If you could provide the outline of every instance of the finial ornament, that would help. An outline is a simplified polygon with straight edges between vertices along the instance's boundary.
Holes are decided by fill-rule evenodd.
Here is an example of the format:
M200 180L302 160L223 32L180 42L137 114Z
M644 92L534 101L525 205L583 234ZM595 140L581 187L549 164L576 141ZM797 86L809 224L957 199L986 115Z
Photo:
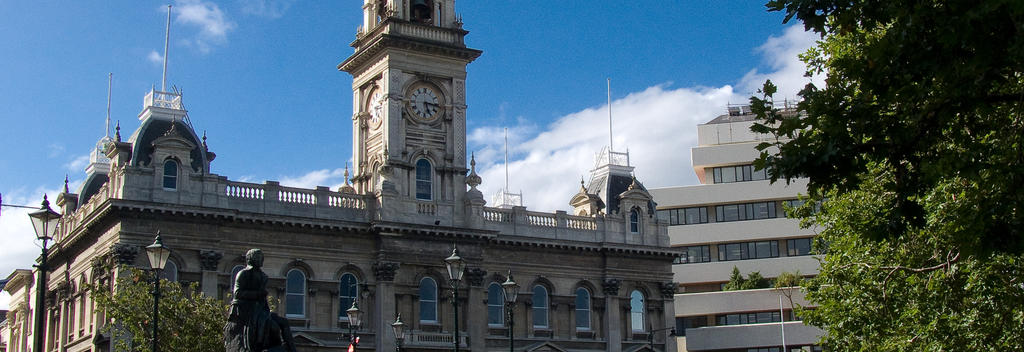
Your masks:
M204 148L204 150L208 151L207 138L207 134L206 130L204 130L202 140L202 144Z
M344 175L344 179L345 185L349 185L349 167L347 161L345 165Z
M68 186L69 180L68 176L66 173L65 177L63 189L63 193L69 193L69 184Z
M115 141L120 142L121 142L120 128L119 119L116 124L115 131Z
M470 163L471 167L470 174L466 178L466 184L470 186L474 191L476 187L482 183L482 179L475 171L475 164L476 166L475 158L475 154L471 152L471 159Z

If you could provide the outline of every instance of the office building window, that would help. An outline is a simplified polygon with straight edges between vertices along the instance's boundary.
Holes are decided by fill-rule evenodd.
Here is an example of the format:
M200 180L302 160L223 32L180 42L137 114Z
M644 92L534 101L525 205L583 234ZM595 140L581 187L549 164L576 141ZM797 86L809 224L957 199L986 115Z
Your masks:
M752 164L750 165L744 165L721 167L717 167L713 168L713 181L715 184L724 183L740 182L764 180L767 179L766 169L756 170Z
M669 222L670 225L686 225L704 223L709 223L708 216L707 207L692 207L690 208L671 209L665 210L659 210L658 213L659 219L663 219Z
M729 325L738 325L763 323L780 322L781 320L781 314L777 311L771 311L769 312L746 313L734 314L725 314L716 316L716 326Z
M716 213L716 222L738 221L764 219L773 218L777 217L776 206L776 202L757 202L755 203L750 203L723 205L719 205L715 207Z
M811 254L811 243L814 238L802 238L798 239L791 239L787 240L787 251L789 256L798 256L807 255Z
M718 244L718 261L724 261L752 259L779 257L778 246L778 241L757 241L755 242L730 243Z
M683 247L682 249L684 253L682 256L676 258L674 264L700 263L705 262L710 262L710 245L701 245L699 246L695 246Z

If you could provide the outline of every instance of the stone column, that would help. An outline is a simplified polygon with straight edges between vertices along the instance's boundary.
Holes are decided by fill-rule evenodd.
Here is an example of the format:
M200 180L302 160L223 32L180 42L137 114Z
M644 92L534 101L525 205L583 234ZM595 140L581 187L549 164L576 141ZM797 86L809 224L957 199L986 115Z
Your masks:
M200 264L202 271L200 286L201 292L208 297L219 299L218 274L217 268L220 260L223 256L223 254L219 252L211 250L201 250L199 254Z
M664 327L675 327L674 302L674 296L677 285L675 282L668 281L659 284L659 288L664 299L663 303L664 305ZM676 351L676 338L670 335L670 330L668 330L663 334L665 341L664 351Z
M465 313L460 312L460 315L465 317L464 322L465 329L468 334L468 350L485 350L485 340L487 325L487 315L486 306L484 302L486 295L482 286L487 272L479 268L468 268L465 275L469 284L468 291L468 302L465 306Z
M613 352L620 352L622 345L622 325L625 320L621 316L620 298L618 296L621 280L614 278L606 278L602 284L605 297L605 316L603 320L607 344L606 351Z
M372 265L377 283L375 294L373 313L378 319L374 320L375 344L377 351L393 351L396 347L394 334L390 324L395 320L396 314L395 305L396 307L394 281L395 274L400 265L398 262L379 261Z

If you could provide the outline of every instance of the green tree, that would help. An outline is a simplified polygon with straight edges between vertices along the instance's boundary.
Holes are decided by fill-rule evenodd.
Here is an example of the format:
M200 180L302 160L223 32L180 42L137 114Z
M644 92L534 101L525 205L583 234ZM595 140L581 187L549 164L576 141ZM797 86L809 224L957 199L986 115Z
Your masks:
M810 74L825 74L824 86L807 85L801 92L800 115L785 114L773 108L774 85L767 81L759 97L751 98L753 111L762 119L752 130L776 135L777 140L761 144L758 167L767 167L773 181L807 176L810 200L822 201L821 210L813 215L806 204L800 212L822 229L820 237L828 246L817 277L806 281L807 296L818 308L804 313L805 321L825 329L824 344L832 350L913 351L987 351L1024 350L1024 214L1024 117L1024 2L1017 0L883 1L771 0L768 9L786 12L786 21L796 18L822 39L802 57Z
M762 276L759 272L750 272L745 279L737 267L734 266L730 276L730 280L725 285L723 289L726 291L739 290L766 288L770 287L770 281Z
M161 351L174 352L224 352L223 329L226 322L227 306L224 302L201 294L196 282L184 287L177 282L161 281L161 294L159 312L159 343ZM152 320L153 302L151 273L131 268L127 275L120 276L113 290L109 287L95 285L88 287L98 309L102 310L109 321L104 331L115 336L115 351L143 351L148 350L152 340Z

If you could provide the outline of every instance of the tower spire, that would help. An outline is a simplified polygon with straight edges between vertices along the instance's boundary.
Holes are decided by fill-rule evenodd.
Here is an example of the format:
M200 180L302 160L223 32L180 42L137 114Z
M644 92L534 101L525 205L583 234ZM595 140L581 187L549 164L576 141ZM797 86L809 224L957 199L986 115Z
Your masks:
M171 14L171 6L169 3L167 6L167 17L165 35L165 42L163 60L163 69L161 91L166 91L167 65L168 60L169 38L169 34Z
M110 113L111 99L112 77L112 73L108 73L108 94L106 115L105 128L105 137L109 139L110 135Z

